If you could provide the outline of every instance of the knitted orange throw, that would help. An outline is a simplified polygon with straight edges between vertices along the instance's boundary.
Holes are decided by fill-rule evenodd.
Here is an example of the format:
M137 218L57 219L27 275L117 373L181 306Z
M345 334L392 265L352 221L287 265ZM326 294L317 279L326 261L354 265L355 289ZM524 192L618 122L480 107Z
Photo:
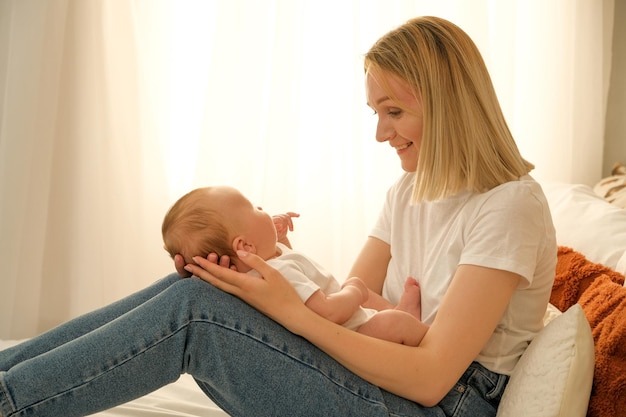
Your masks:
M624 276L602 265L592 263L581 254L567 247L559 247L556 274L550 302L562 311L566 311L573 303L579 303L583 309L591 327L595 345L595 363L594 378L587 417L613 417L626 416L626 289L624 285Z

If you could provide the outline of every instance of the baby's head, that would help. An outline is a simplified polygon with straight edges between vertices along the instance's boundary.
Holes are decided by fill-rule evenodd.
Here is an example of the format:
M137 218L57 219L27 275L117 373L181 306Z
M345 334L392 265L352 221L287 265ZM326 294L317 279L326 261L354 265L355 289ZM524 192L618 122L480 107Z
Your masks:
M219 200L211 196L212 187L205 187L196 189L184 195L170 208L164 218L162 226L162 234L165 248L172 258L177 254L181 254L185 259L185 263L191 263L193 255L205 257L212 252L222 255L234 256L234 252L231 247L231 235L228 220L219 204Z
M192 257L197 256L205 257L210 253L215 253L219 256L227 255L236 262L236 250L245 250L267 259L276 254L276 229L270 216L259 208L253 206L247 198L234 188L218 186L195 189L182 197L170 208L163 220L162 233L165 248L172 257L180 253L185 259L185 263L192 263ZM237 268L243 267L237 262Z

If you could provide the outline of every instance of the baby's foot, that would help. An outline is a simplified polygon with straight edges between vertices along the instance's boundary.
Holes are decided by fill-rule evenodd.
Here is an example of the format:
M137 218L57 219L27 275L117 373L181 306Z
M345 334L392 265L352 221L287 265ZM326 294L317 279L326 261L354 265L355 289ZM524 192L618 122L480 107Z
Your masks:
M410 313L412 315L421 321L421 291L418 281L410 277L406 280L404 288L404 292L396 308L396 309Z

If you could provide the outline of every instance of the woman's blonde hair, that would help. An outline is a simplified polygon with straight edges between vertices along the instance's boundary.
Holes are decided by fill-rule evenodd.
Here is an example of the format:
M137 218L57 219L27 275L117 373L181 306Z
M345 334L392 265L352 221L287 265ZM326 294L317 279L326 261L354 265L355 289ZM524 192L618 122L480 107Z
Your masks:
M532 170L534 166L522 158L502 113L490 76L480 53L473 41L462 29L448 21L435 17L418 17L410 20L405 24L386 34L374 44L365 56L365 72L376 77L398 106L403 107L392 94L385 79L386 73L398 77L408 83L415 97L422 104L423 118L423 132L416 172L413 201L434 200L455 194L463 190L484 192L506 182L518 179Z
M209 197L210 187L196 189L184 195L169 209L164 218L162 225L162 234L165 248L172 258L177 254L181 254L185 259L185 263L192 263L191 257L196 256L206 257L210 253L215 253L219 256L227 255L234 259L236 255L231 245L232 238L228 230L228 221L220 210L214 209Z

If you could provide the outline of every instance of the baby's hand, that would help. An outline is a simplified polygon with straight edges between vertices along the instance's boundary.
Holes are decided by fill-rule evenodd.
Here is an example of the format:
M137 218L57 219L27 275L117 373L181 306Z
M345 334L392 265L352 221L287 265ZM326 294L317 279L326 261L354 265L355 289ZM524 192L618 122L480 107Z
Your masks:
M279 241L287 236L288 231L294 231L292 218L301 216L297 213L293 212L288 212L286 213L272 216L273 221L277 232L277 236Z

